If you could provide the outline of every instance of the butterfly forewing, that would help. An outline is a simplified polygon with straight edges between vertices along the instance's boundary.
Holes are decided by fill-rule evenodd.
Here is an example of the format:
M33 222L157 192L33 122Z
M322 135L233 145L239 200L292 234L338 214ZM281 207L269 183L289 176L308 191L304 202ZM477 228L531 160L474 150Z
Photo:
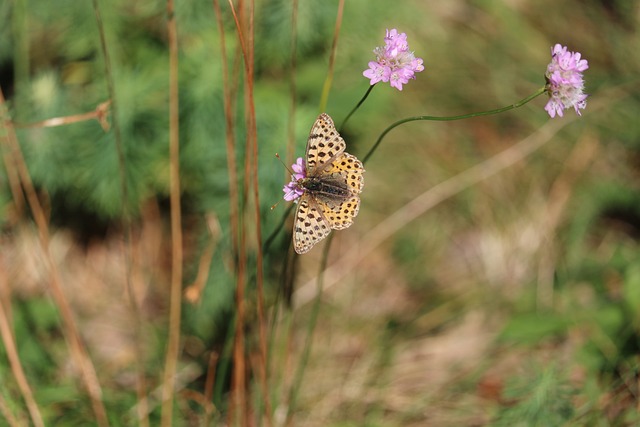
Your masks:
M307 143L306 157L307 175L310 176L321 173L323 167L330 163L345 150L346 144L335 128L333 121L329 115L322 113L315 122L311 130Z

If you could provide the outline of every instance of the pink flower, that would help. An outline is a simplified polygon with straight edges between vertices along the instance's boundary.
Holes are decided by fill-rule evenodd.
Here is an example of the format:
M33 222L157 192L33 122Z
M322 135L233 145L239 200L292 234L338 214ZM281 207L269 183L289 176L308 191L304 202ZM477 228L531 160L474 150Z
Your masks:
M289 183L284 186L283 191L286 194L282 197L287 201L294 201L300 197L304 192L304 188L301 184L300 180L306 178L306 170L303 158L299 157L296 162L292 166L293 174Z
M297 162L292 165L292 169L294 173L293 177L297 180L301 179L306 177L306 172L304 162L302 157L300 157L295 161Z
M552 119L556 114L562 118L564 109L574 108L577 114L581 116L580 109L585 109L588 95L583 93L584 86L583 73L588 68L588 64L587 60L581 58L580 52L569 52L566 47L556 44L552 49L552 59L547 68L545 75L547 83L545 87L550 99L546 105L545 109Z
M386 30L385 46L376 47L373 52L376 54L376 61L369 62L369 68L362 73L366 78L370 79L370 84L373 85L379 82L389 82L391 86L401 90L403 85L408 83L409 79L415 79L415 73L424 71L423 60L414 56L413 52L409 51L406 33L398 33L397 29Z

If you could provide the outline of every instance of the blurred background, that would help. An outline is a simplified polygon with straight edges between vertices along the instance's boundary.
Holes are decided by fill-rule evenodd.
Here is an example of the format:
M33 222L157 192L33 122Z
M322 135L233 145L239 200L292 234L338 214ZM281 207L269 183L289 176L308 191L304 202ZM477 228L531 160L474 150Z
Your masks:
M639 2L617 0L555 1L547 0L400 2L361 0L319 2L270 0L235 5L254 16L254 37L244 39L253 49L259 216L255 212L246 154L248 98L238 35L228 2L221 3L222 34L212 1L176 2L179 73L180 161L184 284L173 425L438 426L640 425L640 189ZM171 258L169 122L169 48L165 2L153 1L4 0L0 2L0 87L6 101L0 110L3 165L0 171L0 290L3 340L0 349L0 424L27 425L33 417L10 347L12 341L39 412L47 425L101 425L70 352L70 332L52 286L57 276L101 386L106 417L110 425L159 425L169 325ZM370 86L362 74L391 27L407 34L410 48L426 67L400 91L380 83L342 130L349 152L362 158L388 124L415 115L452 116L510 105L542 88L552 45L559 43L589 60L585 90L590 96L580 118L570 110L552 120L544 110L546 95L504 114L450 122L412 122L391 130L367 164L360 212L352 228L335 233L325 265L322 242L306 255L294 258L290 245L291 210L284 202L271 211L290 175L273 155L280 152L287 165L304 153L308 132L318 113L327 76L331 76L326 110L339 125ZM11 142L14 130L45 219L45 240ZM238 302L234 297L239 282L245 287L244 360L233 354ZM104 129L93 111L110 98L110 81L115 93ZM241 387L248 397L233 419L231 397ZM44 120L87 114L90 118L54 127ZM267 361L258 362L260 328L266 325ZM328 67L337 19L341 19L332 73ZM246 363L246 380L239 386L233 371ZM225 122L225 100L231 101L232 129ZM266 381L258 381L261 363L267 367ZM233 225L244 236L241 249ZM236 138L229 152L228 132Z

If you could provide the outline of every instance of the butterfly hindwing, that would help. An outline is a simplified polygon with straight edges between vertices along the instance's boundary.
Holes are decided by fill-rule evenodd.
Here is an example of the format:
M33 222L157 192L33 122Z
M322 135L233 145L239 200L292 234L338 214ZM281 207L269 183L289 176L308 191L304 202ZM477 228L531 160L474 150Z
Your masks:
M339 134L334 125L333 121L329 115L322 113L317 118L310 132L307 143L306 157L307 175L309 176L314 175L331 162L338 156L343 153L346 147L346 143Z
M365 170L360 160L359 160L354 156L348 153L344 152L332 162L331 166L327 168L326 172L329 174L334 174L339 173L346 181L348 187L353 194L359 194L362 190L364 183L363 174Z
M331 225L323 213L323 209L313 197L306 193L300 197L295 217L294 226L294 249L299 255L307 252L317 243L328 235L331 230Z
M355 195L350 198L337 203L334 202L328 203L322 200L318 200L317 202L321 209L330 227L337 230L347 228L352 225L354 219L357 215L359 210L360 201L359 196Z

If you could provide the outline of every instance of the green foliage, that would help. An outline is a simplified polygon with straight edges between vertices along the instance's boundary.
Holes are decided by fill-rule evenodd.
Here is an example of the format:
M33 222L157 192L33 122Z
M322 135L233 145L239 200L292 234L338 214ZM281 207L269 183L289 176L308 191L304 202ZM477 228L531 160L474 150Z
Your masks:
M547 313L527 313L522 315L513 317L505 327L502 333L501 338L508 341L515 341L520 344L529 345L535 345L546 339L562 338L567 332L572 321L564 316Z
M516 378L508 384L504 396L513 403L501 410L492 425L499 426L528 427L558 426L565 425L571 420L575 413L571 398L574 393L568 385L560 370L556 367L550 366L539 372L530 372L522 377Z

